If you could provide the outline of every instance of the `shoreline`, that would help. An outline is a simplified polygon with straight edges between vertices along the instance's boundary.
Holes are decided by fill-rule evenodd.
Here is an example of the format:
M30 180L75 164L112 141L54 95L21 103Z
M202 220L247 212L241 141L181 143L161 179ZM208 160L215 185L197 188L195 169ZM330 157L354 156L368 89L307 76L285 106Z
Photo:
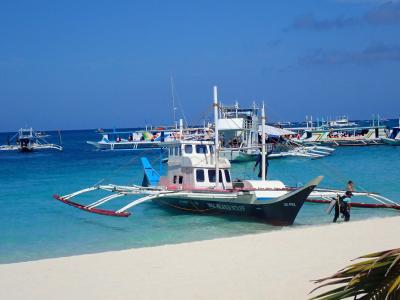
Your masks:
M0 281L3 287L0 291L0 299L54 299L55 294L57 299L85 298L108 299L208 299L212 298L225 299L246 299L260 297L270 299L307 299L307 295L315 286L310 280L324 277L333 273L351 263L350 260L367 253L399 247L398 230L400 218L396 216L333 224L304 226L299 228L286 228L269 232L184 243L80 255L6 264L0 265Z

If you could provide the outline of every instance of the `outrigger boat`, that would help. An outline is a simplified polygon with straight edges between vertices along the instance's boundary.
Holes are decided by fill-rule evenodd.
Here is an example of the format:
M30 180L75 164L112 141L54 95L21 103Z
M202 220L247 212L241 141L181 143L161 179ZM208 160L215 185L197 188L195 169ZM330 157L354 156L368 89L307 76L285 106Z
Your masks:
M147 130L127 131L103 131L99 132L102 136L101 140L96 142L92 141L88 141L86 142L99 150L135 150L158 149L166 148L169 143L178 139L187 138L203 138L207 135L211 135L212 131L210 128L183 128L183 123L181 119L179 128L166 128L162 127L146 129Z
M291 140L306 145L317 145L340 146L358 146L377 145L382 144L382 137L385 137L385 126L376 125L367 127L329 128L322 127L305 129L303 135L299 138L294 138Z
M346 116L342 116L336 119L337 120L328 121L328 126L333 128L338 127L347 127L345 128L356 126L358 125L354 122L349 121L348 117Z
M303 187L294 189L286 187L283 182L276 180L265 180L265 156L266 152L265 137L265 132L262 133L262 162L263 176L261 180L243 180L231 181L230 162L225 158L219 157L218 111L217 88L214 86L214 108L215 128L214 141L177 140L169 144L168 172L166 176L160 176L151 166L146 158L142 158L145 174L142 186L120 186L111 184L94 186L63 196L54 195L54 198L66 204L85 211L98 214L120 217L128 217L131 213L127 210L145 202L153 201L159 204L189 212L208 214L227 214L254 218L275 225L292 225L299 211L310 194L324 177L318 176ZM101 190L111 192L111 194L87 205L71 201L71 199L79 195L97 190ZM140 198L135 200L115 211L97 208L102 204L118 198L132 195L144 195ZM265 125L265 116L263 108L262 121Z
M261 126L259 122L259 110L254 103L252 108L240 108L237 102L232 106L220 106L219 111L218 125L219 131L222 137L222 148L219 155L226 158L231 162L236 163L242 162L255 161L260 152L261 136L263 129L267 138L268 158L298 157L315 159L324 157L330 155L334 149L315 145L307 146L290 141L289 137L297 134L293 131L268 125Z
M92 141L87 141L87 143L93 146L99 150L133 150L154 149L158 149L162 148L164 143L175 139L175 135L171 131L167 131L163 128L157 128L154 130L126 131L105 131L99 132L102 136L101 140L96 142Z
M0 145L0 151L11 151L30 152L38 150L57 150L62 151L63 147L56 144L48 143L44 138L49 136L36 131L31 128L27 129L21 128L15 135L7 139L7 145Z
M386 127L381 125L380 124L379 114L377 120L373 119L371 126L357 126L357 124L353 122L349 122L348 118L344 116L334 121L326 121L322 120L320 123L317 118L317 123L313 122L312 117L306 117L306 127L296 128L289 128L298 132L297 136L293 136L291 140L301 144L309 146L311 145L340 146L356 146L383 145L382 138L386 137Z

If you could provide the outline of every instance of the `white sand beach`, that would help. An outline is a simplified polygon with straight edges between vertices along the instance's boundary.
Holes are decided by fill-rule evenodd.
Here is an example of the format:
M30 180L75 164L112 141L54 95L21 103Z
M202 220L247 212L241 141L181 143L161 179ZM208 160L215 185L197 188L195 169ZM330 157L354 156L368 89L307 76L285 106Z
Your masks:
M28 299L32 300L69 299L175 299L308 299L308 292L315 286L310 280L327 276L348 264L350 260L364 254L400 246L399 228L400 224L400 217L393 217L329 225L286 228L274 232L190 243L59 258L20 263L0 265L0 299Z

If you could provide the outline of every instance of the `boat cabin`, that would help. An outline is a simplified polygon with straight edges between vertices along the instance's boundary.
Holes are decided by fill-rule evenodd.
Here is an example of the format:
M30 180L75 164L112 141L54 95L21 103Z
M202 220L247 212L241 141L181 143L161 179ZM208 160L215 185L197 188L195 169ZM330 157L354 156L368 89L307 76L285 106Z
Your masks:
M252 108L240 108L238 102L233 106L220 106L220 116L218 120L218 128L223 138L221 140L221 146L224 148L239 148L243 146L248 147L258 143L258 109L254 104Z
M186 189L190 190L197 189L210 189L216 187L215 147L213 142L209 141L178 141L170 143L167 147L169 156L168 159L168 171L167 175L160 178L160 184L172 189ZM219 174L219 189L232 189L232 181L230 171L230 162L224 158L218 158Z

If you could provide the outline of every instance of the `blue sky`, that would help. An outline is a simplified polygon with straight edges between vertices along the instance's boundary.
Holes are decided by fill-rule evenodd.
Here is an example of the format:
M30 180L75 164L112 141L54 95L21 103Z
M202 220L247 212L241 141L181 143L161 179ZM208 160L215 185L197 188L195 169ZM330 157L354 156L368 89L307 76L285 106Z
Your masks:
M40 130L119 127L131 127L172 123L170 75L173 74L178 98L189 123L201 123L204 117L210 117L213 85L219 85L221 102L228 104L237 100L244 106L256 102L266 101L269 120L303 120L306 115L333 117L342 114L349 114L352 119L369 118L378 112L384 117L397 117L400 111L400 1L329 0L279 1L44 1L2 1L0 3L0 131L15 130L22 126L32 126Z

